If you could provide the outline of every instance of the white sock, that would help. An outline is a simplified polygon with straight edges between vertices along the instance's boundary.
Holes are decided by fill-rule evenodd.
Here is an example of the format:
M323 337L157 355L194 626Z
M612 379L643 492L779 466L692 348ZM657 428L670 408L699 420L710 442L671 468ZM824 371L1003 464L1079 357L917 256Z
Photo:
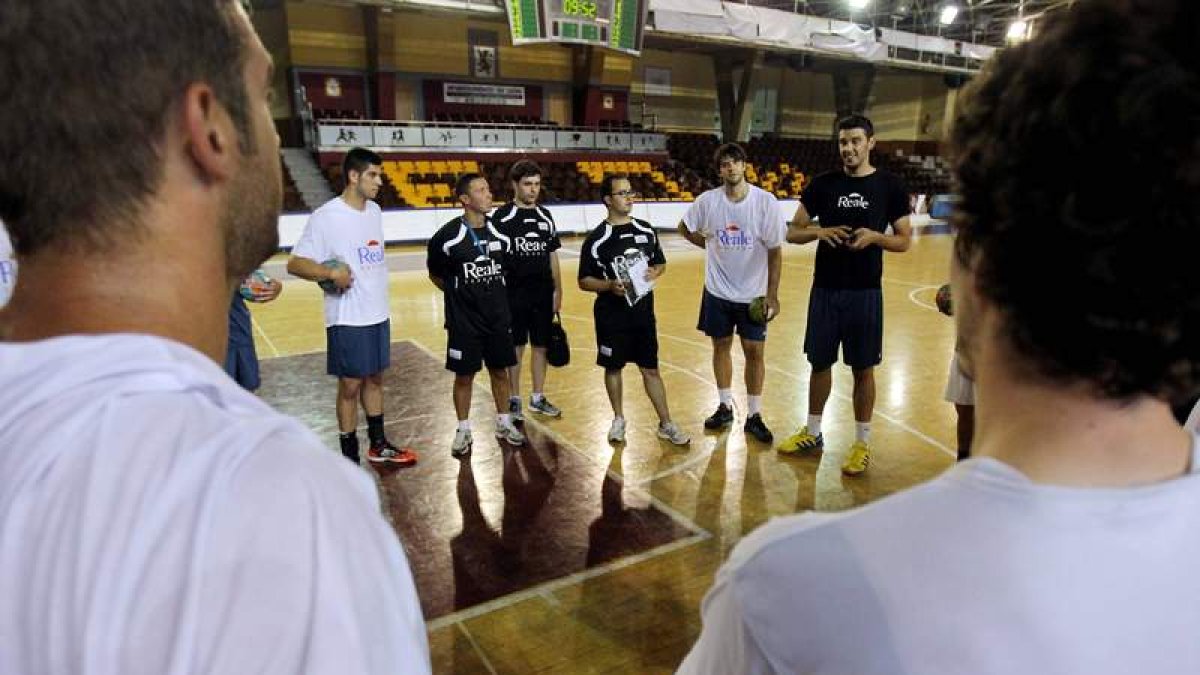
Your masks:
M511 419L511 415L508 413L502 413L497 415L497 427L508 427L512 425Z
M821 434L822 415L814 415L810 414L808 417L807 427L810 434L816 436Z
M625 421L623 416L615 416L614 419L614 421L618 421L623 422Z
M860 441L864 443L869 443L870 437L870 430L871 422L856 422L856 441Z
M535 392L531 394L531 402L540 403L543 399L543 394L540 392Z
M469 420L460 420L458 423L458 430L467 432L471 431L471 425Z
M732 408L733 402L733 398L732 389L719 389L718 391L720 403L728 407Z
M749 413L752 416L761 412L762 395L748 395L747 398Z

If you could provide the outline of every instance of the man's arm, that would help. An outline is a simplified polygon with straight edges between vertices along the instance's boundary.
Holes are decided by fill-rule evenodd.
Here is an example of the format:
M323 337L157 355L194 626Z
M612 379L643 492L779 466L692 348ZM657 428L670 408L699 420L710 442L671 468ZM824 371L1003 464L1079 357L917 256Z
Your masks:
M697 247L702 248L706 248L706 238L698 232L693 232L688 229L685 223L681 221L678 226L678 230L681 236Z
M768 277L766 301L768 309L767 320L769 321L775 318L780 313L780 305L778 297L778 291L780 282L782 265L782 245L767 250L768 264Z
M352 274L348 266L340 266L336 268L330 268L308 258L292 255L287 264L287 271L294 276L311 281L317 282L331 279L339 288L346 288L351 285Z
M579 288L585 291L598 293L611 292L617 295L624 296L625 292L624 286L621 282L616 280L604 279L588 276L578 278L578 284Z
M554 287L553 298L553 310L556 314L560 311L563 297L559 259L556 252L550 252L550 264Z
M835 246L839 245L849 240L851 235L850 228L845 226L819 227L813 222L804 205L800 203L792 220L789 224L786 239L790 243L802 245L818 240L824 241Z
M896 221L893 225L894 234L890 235L884 234L868 228L859 228L855 230L849 246L854 250L861 250L872 244L878 245L886 251L901 253L907 251L911 245L912 231L909 217L905 216Z

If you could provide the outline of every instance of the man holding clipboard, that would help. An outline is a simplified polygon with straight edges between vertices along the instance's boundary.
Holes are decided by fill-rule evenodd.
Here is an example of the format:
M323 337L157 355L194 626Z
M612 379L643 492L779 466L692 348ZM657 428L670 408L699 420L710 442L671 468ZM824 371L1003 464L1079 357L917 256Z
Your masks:
M606 175L601 185L602 199L608 210L606 219L589 233L582 247L578 278L580 289L598 294L593 309L597 342L597 364L605 369L605 387L615 415L607 437L610 443L624 443L626 424L623 412L623 394L622 371L626 363L633 361L640 369L645 389L660 419L657 435L675 445L687 445L691 440L670 418L664 385L658 370L658 344L652 292L653 284L664 272L666 262L657 235L649 223L630 217L635 196L627 177L622 174Z

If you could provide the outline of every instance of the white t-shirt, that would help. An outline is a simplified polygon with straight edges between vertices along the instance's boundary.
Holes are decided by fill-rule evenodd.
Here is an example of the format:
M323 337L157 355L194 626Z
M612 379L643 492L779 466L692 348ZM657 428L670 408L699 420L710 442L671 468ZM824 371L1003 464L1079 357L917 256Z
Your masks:
M799 674L1014 674L1063 675L1196 674L1200 669L1200 476L1196 473L1155 485L1128 489L1077 489L1034 484L1010 466L986 457L963 462L927 484L843 514L806 514L773 520L740 542L720 572L703 605L703 634L680 668L680 673ZM1193 471L1199 463L1193 438Z
M352 286L341 294L325 293L325 325L364 326L377 324L389 318L388 270L385 258L381 210L375 202L367 201L364 210L358 212L339 197L335 197L311 213L303 232L292 251L294 255L310 259L320 263L336 257L348 264L352 273Z
M1200 432L1200 401L1198 401L1193 408L1188 417L1184 425L1184 428L1192 432Z
M407 561L395 535L380 514L377 492L365 474L322 445L310 430L239 388L213 361L180 344L148 335L67 336L31 343L0 345L0 673L117 675L207 673L428 673L431 667L424 625Z
M0 221L0 307L5 306L11 296L16 281L17 263L13 254L12 246L2 221Z
M760 188L747 184L750 192L739 202L733 202L726 196L723 186L703 192L691 205L682 220L689 232L697 232L707 238L705 288L714 296L731 302L746 303L766 294L768 277L767 250L777 248L785 242L787 228L776 197Z

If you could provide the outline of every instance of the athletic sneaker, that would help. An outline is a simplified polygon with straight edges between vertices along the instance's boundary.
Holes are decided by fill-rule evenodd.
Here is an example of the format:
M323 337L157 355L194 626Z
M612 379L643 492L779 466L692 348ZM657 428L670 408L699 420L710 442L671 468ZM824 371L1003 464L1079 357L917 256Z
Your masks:
M850 448L850 450L842 466L842 472L847 475L852 476L858 475L862 473L868 468L870 457L870 448L868 444L862 441L856 441Z
M472 435L470 429L458 429L452 442L451 451L452 456L458 458L466 456L471 452L473 441Z
M521 446L525 444L526 438L523 433L511 424L504 425L497 423L495 434L496 437L514 446Z
M615 444L625 442L625 436L626 424L624 418L614 418L611 424L607 437L608 441Z
M686 434L673 422L669 422L665 424L660 424L657 430L658 437L670 441L673 445L682 446L690 443L690 437Z
M509 413L514 424L519 424L524 422L524 417L522 412L521 401L520 397L510 397L509 402Z
M734 418L732 408L722 402L712 415L705 419L704 424L705 428L711 430L723 429L731 424Z
M773 440L773 434L762 419L761 414L755 413L747 418L744 425L744 431L750 434L760 442L770 444Z
M417 454L409 447L398 448L385 439L378 442L371 443L367 455L368 460L375 463L392 463L407 466L414 465L417 461Z
M811 450L819 448L823 448L823 434L819 433L815 435L810 433L807 426L803 426L790 436L783 441L776 449L778 452L790 454Z
M531 397L529 404L529 409L533 411L549 417L556 418L560 417L562 412L559 408L550 403L548 399L543 397L539 400L535 400Z

